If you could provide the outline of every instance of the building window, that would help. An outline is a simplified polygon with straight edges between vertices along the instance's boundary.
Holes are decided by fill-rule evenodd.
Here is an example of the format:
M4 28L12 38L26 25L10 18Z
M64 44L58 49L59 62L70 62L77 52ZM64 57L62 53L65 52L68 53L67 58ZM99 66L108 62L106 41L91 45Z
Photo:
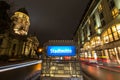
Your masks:
M109 7L111 11L113 19L114 18L116 18L117 17L119 13L119 9L115 6L115 4L114 0L108 0Z
M107 29L107 31L103 33L102 38L104 43L108 43L113 41L118 40L120 39L120 24L116 24L118 25L112 26L112 27Z
M99 36L94 37L93 40L92 38L90 42L91 46L91 47L95 47L101 45L101 40Z
M112 17L115 18L119 15L119 9L115 7L115 8L112 9Z
M108 43L109 41L109 39L107 31L103 34L103 37L102 35L103 41L104 43Z
M112 26L112 30L113 34L115 40L118 40L120 35L119 36L120 32L120 24L114 26Z

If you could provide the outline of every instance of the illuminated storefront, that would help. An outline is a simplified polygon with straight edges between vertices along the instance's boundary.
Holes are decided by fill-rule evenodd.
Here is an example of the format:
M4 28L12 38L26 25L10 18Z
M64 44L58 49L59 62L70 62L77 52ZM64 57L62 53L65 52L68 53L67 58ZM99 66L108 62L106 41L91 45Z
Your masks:
M106 55L107 57L108 55L108 59L109 59L111 63L115 63L118 64L119 63L120 65L120 45L115 43L120 43L119 41L120 39L120 24L115 24L117 25L113 25L113 26L108 28L102 35L103 43L105 45L106 51L104 49L104 51Z

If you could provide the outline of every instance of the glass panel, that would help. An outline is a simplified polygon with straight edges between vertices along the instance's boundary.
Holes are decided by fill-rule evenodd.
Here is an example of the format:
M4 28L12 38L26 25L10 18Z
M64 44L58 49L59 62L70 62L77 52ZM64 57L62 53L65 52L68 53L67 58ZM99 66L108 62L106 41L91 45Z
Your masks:
M114 25L112 28L112 32L115 32L116 31L116 27Z
M64 67L64 70L69 70L69 67Z
M120 24L119 24L117 25L116 26L117 30L120 30Z
M106 36L104 38L104 43L108 43L109 42L109 38L110 37Z
M120 37L120 30L118 30L118 33Z
M109 27L108 32L108 34L111 34L111 29Z
M64 70L61 70L57 71L57 73L62 74L64 73Z
M117 32L115 32L113 33L115 40L118 40L119 39L118 36Z
M110 42L114 41L113 40L113 37L111 33L109 36Z
M117 17L119 12L118 8L114 8L112 11L112 14L113 18Z
M107 33L107 30L104 34L104 36L105 36L109 35Z

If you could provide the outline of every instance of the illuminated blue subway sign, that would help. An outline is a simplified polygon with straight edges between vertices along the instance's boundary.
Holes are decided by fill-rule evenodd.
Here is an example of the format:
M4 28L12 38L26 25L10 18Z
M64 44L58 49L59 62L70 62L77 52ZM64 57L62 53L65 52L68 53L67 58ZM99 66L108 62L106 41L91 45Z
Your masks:
M75 56L76 52L76 47L74 46L48 46L47 49L47 55L50 56Z

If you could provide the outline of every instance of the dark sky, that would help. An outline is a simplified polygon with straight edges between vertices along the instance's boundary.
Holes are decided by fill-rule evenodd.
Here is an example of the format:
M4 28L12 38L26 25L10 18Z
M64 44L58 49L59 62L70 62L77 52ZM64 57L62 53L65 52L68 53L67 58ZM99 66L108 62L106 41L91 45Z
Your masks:
M89 0L6 0L12 3L14 2L14 8L18 9L19 8L25 7L27 10L30 16L30 19L31 23L29 32L31 33L35 33L37 36L41 44L49 40L60 39L60 40L65 39L70 40L68 39L72 39L73 35L73 34L78 26L86 8L87 8L88 4L91 1Z

